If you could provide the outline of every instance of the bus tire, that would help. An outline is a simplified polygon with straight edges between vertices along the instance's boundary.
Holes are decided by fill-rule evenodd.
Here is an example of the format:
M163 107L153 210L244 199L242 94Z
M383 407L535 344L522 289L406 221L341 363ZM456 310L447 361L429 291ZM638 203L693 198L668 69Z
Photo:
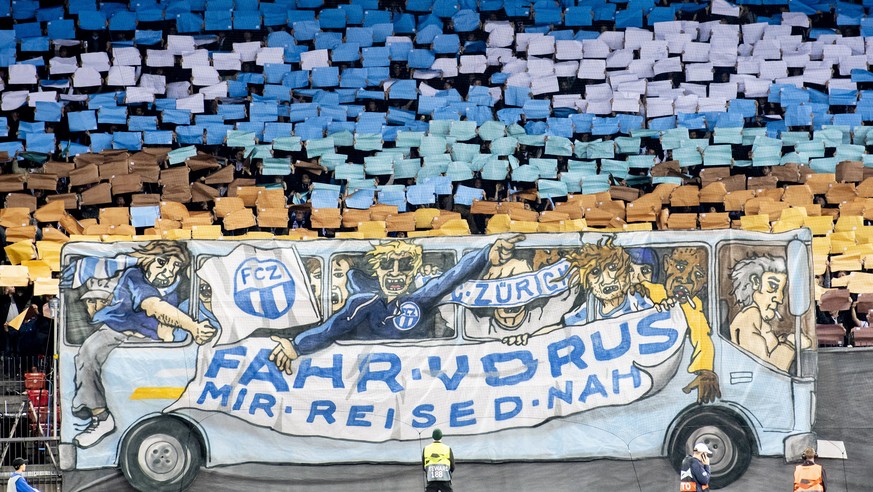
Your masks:
M669 449L669 458L674 468L679 472L684 457L691 454L695 443L704 442L713 453L710 464L711 470L710 486L714 489L724 488L741 477L751 463L752 453L752 442L740 421L726 412L713 410L706 410L688 417L676 430Z
M144 492L164 492L185 490L194 480L203 462L202 446L196 431L180 420L166 417L160 417L140 423L130 431L123 441L121 452L121 468L129 483L138 490Z

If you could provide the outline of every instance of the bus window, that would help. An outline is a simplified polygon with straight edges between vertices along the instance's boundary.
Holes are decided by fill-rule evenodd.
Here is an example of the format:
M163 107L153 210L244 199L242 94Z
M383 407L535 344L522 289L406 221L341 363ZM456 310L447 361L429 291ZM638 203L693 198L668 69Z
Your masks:
M503 265L490 269L476 288L480 298L498 297L496 290L515 292L536 290L547 283L561 278L569 283L568 287L532 296L533 300L522 305L496 308L483 301L483 307L469 306L465 308L465 337L473 339L501 339L549 331L560 326L583 325L596 320L612 318L650 308L656 304L671 298L680 303L686 303L706 318L709 308L707 291L708 253L705 247L691 246L679 248L621 246L608 242L586 245L573 249L533 250L517 249L515 258ZM492 281L514 277L514 285L502 284L498 288ZM530 273L533 278L528 281L518 275ZM492 296L488 289L495 290Z
M90 260L102 260L98 258L70 256L67 262L74 278L71 288L64 289L64 332L66 343L76 346L81 344L103 324L102 319L107 312L106 308L113 304L120 302L115 290L127 270L141 268L140 264L131 266L122 261L114 262L103 259L106 265L101 265ZM185 302L190 294L190 283L188 275L188 265L183 266L173 273L177 283L173 283L173 292L178 293L177 297L180 302Z
M410 294L416 293L425 283L436 279L455 265L455 256L452 252L427 251L421 252L420 263L403 251L387 250L367 253L342 253L330 257L330 309L332 315L343 309L351 296L363 293L379 293L384 297L394 289ZM405 312L404 302L399 307L402 313L396 316L395 324L403 325L403 319L416 319L414 330L410 329L403 338L452 338L456 331L455 308L450 305L435 306L435 301L433 308L421 313ZM362 325L359 332L348 333L341 339L371 340L372 336L367 327ZM420 322L418 316L423 316Z
M113 291L117 282L117 277L110 279L89 279L80 285L64 290L64 316L65 338L68 344L79 345L99 327L92 322L95 315L111 302ZM80 258L70 257L69 262L76 262Z
M727 247L722 247L719 253L719 274L720 298L724 318L720 324L720 335L753 356L785 372L791 369L795 354L794 317L789 314L787 307L790 293L787 284L788 275L784 247L732 243ZM811 346L811 339L808 335L812 329L805 320L801 340L804 348Z
M467 307L463 308L465 320L465 337L469 339L491 340L495 339L499 340L505 337L532 333L541 328L553 326L561 322L563 313L556 309L551 297L541 297L522 305L496 308L490 307ZM481 280L490 281L513 277L545 269L562 261L564 251L557 249L537 249L517 248L514 257L502 265L490 267ZM522 286L521 281L511 285L503 284L501 288L527 291L534 288L537 282L530 281ZM557 296L557 302L563 301L567 306L572 294L567 292ZM484 297L493 297L486 289L480 289ZM483 286L489 283L482 282Z
M322 298L323 287L324 283L322 261L319 257L309 257L305 256L301 258L304 264L306 273L307 273L310 287L319 309L320 318L324 318Z
M332 257L330 261L330 279L329 277L330 292L331 314L342 308L345 304L349 296L349 287L348 283L349 271L355 268L359 268L355 263L355 259L352 255L340 254Z

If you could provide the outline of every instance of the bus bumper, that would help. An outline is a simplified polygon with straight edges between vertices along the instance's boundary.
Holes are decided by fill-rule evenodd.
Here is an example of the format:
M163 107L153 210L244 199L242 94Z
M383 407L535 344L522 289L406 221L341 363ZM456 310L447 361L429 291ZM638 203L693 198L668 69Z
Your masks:
M61 443L59 446L59 453L60 457L59 462L61 470L66 471L72 470L76 468L77 455L76 454L77 451L76 446L70 443Z
M784 454L786 462L787 463L800 460L803 452L807 447L815 448L817 443L817 435L813 432L807 432L788 436L784 441Z

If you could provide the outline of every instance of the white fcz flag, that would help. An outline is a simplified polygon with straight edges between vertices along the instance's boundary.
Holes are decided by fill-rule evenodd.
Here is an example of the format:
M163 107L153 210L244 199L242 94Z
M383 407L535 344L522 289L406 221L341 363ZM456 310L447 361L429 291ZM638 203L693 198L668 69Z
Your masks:
M234 343L247 337L257 329L282 329L314 323L321 319L301 260L295 248L261 249L242 244L227 256L219 256L208 259L197 272L200 279L210 284L213 293L212 304L213 313L222 327L216 345Z

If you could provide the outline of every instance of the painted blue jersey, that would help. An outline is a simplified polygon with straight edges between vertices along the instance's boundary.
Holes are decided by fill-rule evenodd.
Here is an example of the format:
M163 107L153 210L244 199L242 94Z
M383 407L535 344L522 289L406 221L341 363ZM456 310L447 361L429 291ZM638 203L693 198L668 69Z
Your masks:
M322 349L341 338L370 339L392 339L425 338L434 336L432 328L436 308L442 299L460 283L476 277L487 264L490 248L466 254L454 267L438 277L430 279L419 289L389 301L376 292L359 293L351 296L343 307L320 325L300 333L292 340L298 355L310 354Z

